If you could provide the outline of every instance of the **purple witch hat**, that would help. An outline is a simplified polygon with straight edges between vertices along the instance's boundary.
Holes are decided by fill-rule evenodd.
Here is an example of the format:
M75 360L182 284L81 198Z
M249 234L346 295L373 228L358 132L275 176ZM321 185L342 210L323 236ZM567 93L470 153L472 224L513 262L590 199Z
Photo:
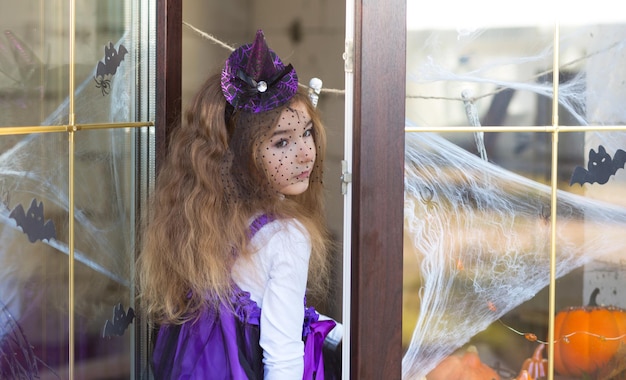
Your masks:
M255 41L251 44L244 45L236 49L225 62L221 77L221 87L226 100L237 110L241 110L252 113L264 112L280 106L290 100L296 92L298 87L298 78L295 70L290 64L285 66L276 53L268 47L262 30L258 30Z

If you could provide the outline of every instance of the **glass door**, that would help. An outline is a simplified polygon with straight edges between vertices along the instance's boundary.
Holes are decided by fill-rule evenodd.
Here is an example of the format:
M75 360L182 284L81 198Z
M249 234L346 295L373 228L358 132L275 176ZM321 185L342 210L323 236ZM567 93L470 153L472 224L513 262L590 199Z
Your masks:
M132 273L135 254L136 230L149 181L153 176L148 159L153 156L154 68L154 6L149 1L25 0L4 7L0 20L3 29L0 38L0 190L2 204L0 218L0 378L23 379L109 378L126 379L133 377L137 362L134 346L145 338L135 335L136 316Z
M624 240L626 213L624 198L626 134L624 110L624 43L626 19L608 10L544 9L534 2L520 4L516 11L494 9L491 3L459 5L452 14L445 8L422 11L417 1L408 1L405 181L404 342L403 377L437 379L463 369L454 364L464 360L477 360L482 377L508 379L525 377L558 379L613 378L624 374L624 294ZM593 320L604 315L617 320L617 325Z

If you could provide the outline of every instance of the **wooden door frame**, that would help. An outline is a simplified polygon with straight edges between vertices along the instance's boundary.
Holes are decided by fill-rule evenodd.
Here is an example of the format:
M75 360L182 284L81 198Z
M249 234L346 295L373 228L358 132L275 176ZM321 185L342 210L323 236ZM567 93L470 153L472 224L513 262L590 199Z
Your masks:
M406 0L357 0L355 4L353 140L352 232L351 241L351 267L350 374L351 379L401 379L403 209L404 183L403 185L406 51ZM182 43L182 0L157 0L157 25L156 142L157 146L156 161L157 169L165 154L170 129L176 125L181 113Z
M404 140L406 81L406 0L357 0L355 6L355 61L353 123L353 158L351 267L350 373L352 379L400 379L402 352L402 285L403 241L404 165Z
M171 130L179 123L181 115L182 99L182 14L183 2L179 0L157 0L156 19L157 28L156 35L156 97L155 120L155 156L156 173L166 153Z

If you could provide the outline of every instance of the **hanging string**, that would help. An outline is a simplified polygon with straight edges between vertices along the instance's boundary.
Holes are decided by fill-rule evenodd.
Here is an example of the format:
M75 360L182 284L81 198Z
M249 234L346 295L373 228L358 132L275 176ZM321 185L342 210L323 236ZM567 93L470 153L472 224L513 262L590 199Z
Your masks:
M236 49L215 37L201 30L187 22L183 20L183 24L192 30L203 38L208 40L232 52ZM340 94L344 94L346 90L327 88L322 88L320 93ZM299 82L299 86L308 89L310 86L300 83Z
M475 102L481 99L496 95L501 92L508 90L507 86L502 86L496 90L467 98L462 97L437 96L415 95L406 94L406 98L411 99L436 100L447 100L464 102L468 100L472 102ZM614 49L624 47L624 41L618 41L604 48L594 52L589 53L585 55L560 65L559 70L574 66L577 64L595 56L605 53ZM544 76L552 73L553 69L547 69L531 76L528 80L519 82L520 83L531 83Z

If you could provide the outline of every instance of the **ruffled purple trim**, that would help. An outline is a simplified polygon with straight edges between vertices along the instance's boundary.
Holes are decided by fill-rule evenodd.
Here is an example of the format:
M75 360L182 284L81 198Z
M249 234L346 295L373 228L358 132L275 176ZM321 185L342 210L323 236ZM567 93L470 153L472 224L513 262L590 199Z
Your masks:
M231 304L236 306L234 311L237 318L241 323L244 323L259 326L260 324L261 308L258 307L257 303L250 298L250 293L239 289L230 297Z
M263 214L259 216L250 224L248 238L250 239L265 225L275 220L275 217L265 214Z
M311 325L319 320L319 315L313 306L309 307L306 306L306 297L304 303L304 312L305 310L304 318L302 336L304 340L310 333L311 333L312 329Z

